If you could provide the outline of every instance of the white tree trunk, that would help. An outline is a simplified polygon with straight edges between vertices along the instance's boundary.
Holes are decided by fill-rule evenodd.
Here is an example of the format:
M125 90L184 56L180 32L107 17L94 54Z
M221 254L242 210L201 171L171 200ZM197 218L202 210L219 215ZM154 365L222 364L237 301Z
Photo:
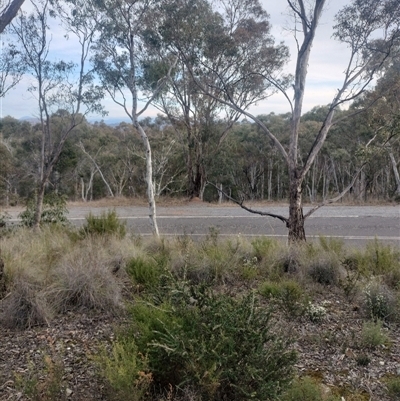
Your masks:
M148 137L139 122L135 120L134 124L138 131L140 135L145 148L146 160L146 174L147 194L149 205L149 217L152 229L153 235L159 236L159 231L156 216L156 205L154 191L153 175L152 164L152 155L150 143Z

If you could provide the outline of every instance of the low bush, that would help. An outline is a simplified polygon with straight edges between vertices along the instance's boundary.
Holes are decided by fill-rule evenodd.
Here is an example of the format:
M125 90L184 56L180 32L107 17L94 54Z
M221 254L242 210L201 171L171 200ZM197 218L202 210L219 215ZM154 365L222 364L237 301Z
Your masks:
M387 392L391 399L396 400L400 400L400 377L388 377L390 378L386 378L385 383L387 388Z
M290 318L302 316L305 312L307 307L307 297L303 289L298 282L291 280L285 280L278 282L270 282L268 281L261 284L259 288L259 294L276 302L278 307Z
M389 245L384 245L376 239L374 241L367 244L365 252L365 262L366 267L373 275L377 275L386 274L396 270L400 270L400 251L396 249Z
M128 274L133 280L135 284L142 286L145 288L155 288L159 284L162 270L153 258L141 256L139 256L129 260L126 265L126 270Z
M269 312L259 305L253 293L239 300L223 295L216 296L203 287L187 287L180 285L172 292L170 303L160 305L148 304L137 304L132 307L135 325L130 334L131 338L137 333L136 342L140 353L147 354L149 368L153 375L154 382L165 389L170 383L175 387L184 383L192 388L196 389L196 393L208 400L241 400L246 399L263 400L273 398L290 378L295 357L294 351L290 349L288 336L279 335L272 328Z
M331 254L327 253L323 253L313 258L310 262L308 269L308 274L314 282L324 285L334 285L338 284L340 275L339 274L339 261Z
M120 238L124 238L126 234L126 224L120 221L117 214L115 210L108 210L110 211L100 213L100 216L96 216L91 213L86 217L86 222L81 228L79 232L82 237L86 237L92 235L98 235L102 236L109 235L114 235Z
M362 309L367 317L374 320L395 320L398 316L398 303L395 295L392 290L382 283L376 282L370 282L364 289L362 293Z
M361 335L361 346L365 348L375 349L379 346L384 344L388 341L388 337L382 332L382 322L378 321L377 322L369 321L363 324Z
M63 363L59 358L45 354L43 357L43 369L38 370L38 366L31 364L23 374L19 373L15 373L15 384L17 389L27 396L29 400L36 401L66 401L68 397L65 392L66 388L64 380L65 371Z
M108 386L108 394L109 400L139 401L144 400L152 381L152 375L147 368L147 362L144 356L138 352L134 339L130 338L129 340L118 340L113 342L110 353L105 349L95 358L100 368L100 372L106 381Z
M282 396L279 400L282 401L319 401L323 400L328 401L340 401L341 397L328 394L324 394L321 385L314 379L310 377L306 376L304 377L298 378L293 381L288 389L284 392Z

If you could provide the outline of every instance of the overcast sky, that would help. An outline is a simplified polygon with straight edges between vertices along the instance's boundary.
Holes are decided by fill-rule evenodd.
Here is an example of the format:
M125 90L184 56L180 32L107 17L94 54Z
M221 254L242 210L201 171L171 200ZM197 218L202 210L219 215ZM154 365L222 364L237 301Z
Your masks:
M307 81L307 87L304 102L304 112L315 106L328 104L332 99L336 91L341 85L343 74L349 54L347 48L331 38L333 18L339 9L348 4L350 0L330 0L327 4L321 20L312 50ZM282 0L260 0L269 14L272 27L272 32L277 42L283 41L290 47L291 60L287 67L288 72L294 72L296 52L296 46L292 33L288 30L291 22L287 14L286 1ZM27 75L16 89L12 90L1 100L0 111L0 117L10 115L16 118L27 117L35 117L37 113L37 104L32 95L26 91L31 79ZM288 104L282 95L275 95L253 107L249 110L256 115L274 112L278 114L289 111ZM66 60L73 58L73 42L67 42L60 27L57 32L52 32L51 50L63 55ZM104 103L109 113L105 119L109 118L116 119L125 117L123 110L108 99ZM31 9L29 0L26 0L23 9L27 10ZM147 115L155 116L158 112L150 109ZM96 119L96 115L91 117Z

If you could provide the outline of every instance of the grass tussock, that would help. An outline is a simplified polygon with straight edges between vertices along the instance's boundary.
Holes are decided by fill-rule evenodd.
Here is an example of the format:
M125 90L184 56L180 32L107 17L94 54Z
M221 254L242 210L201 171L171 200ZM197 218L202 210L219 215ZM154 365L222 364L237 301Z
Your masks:
M3 326L10 328L25 329L33 326L44 325L48 324L52 317L53 313L51 306L47 303L40 285L29 277L22 273L15 276L9 292L0 302L0 321Z
M334 301L324 299L325 294L341 293L357 304L359 318L366 322L353 344L365 351L355 362L360 366L368 366L371 354L389 343L383 323L398 320L400 292L396 277L400 277L399 254L397 250L374 241L363 249L354 250L345 248L342 242L322 238L318 243L289 246L267 238L251 239L233 237L223 241L214 229L203 241L194 241L188 236L167 239L143 238L122 234L120 226L109 223L117 216L110 215L100 216L102 228L98 230L97 221L85 231L49 226L36 233L22 228L0 238L1 254L4 262L5 296L0 301L0 325L22 329L30 326L50 324L53 316L72 311L124 314L124 326L116 330L114 341L97 356L98 367L109 391L107 399L146 400L209 401L250 399L259 400L335 400L333 394L325 394L321 384L308 378L293 380L295 356L287 323L296 319L322 325L331 318ZM287 331L282 334L282 324Z
M83 247L65 256L53 270L53 282L47 290L47 295L51 303L59 311L64 312L71 309L78 309L82 308L113 312L117 311L121 306L121 286L114 268L107 260L99 249L89 242Z

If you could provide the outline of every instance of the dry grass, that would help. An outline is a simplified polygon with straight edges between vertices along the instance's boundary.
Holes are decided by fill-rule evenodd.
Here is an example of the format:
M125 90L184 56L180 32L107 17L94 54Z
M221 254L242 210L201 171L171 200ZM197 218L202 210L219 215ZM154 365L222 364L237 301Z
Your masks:
M0 321L5 327L22 329L34 326L48 324L53 314L51 308L46 301L41 286L37 283L33 282L31 278L26 276L22 273L15 275L10 291L0 302Z
M78 241L65 230L46 227L36 234L28 229L19 229L12 235L1 239L2 258L4 262L7 294L0 304L0 319L3 325L9 327L22 328L42 324L47 324L53 315L53 311L62 313L70 309L84 308L117 313L122 308L122 294L128 279L124 268L127 260L140 255L144 252L128 238L122 240L112 236L105 238L89 238Z

